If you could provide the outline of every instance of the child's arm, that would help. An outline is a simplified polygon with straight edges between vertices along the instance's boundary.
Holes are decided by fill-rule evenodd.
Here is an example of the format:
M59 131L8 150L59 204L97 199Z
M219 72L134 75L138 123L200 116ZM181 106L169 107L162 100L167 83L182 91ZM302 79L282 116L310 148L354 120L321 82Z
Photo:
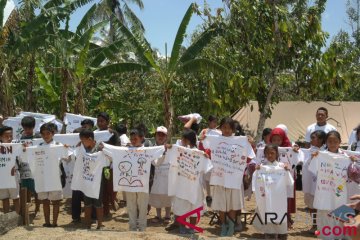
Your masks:
M189 121L188 120L184 126L184 129L191 129L192 124L196 122L197 122L197 121L196 117L192 117Z

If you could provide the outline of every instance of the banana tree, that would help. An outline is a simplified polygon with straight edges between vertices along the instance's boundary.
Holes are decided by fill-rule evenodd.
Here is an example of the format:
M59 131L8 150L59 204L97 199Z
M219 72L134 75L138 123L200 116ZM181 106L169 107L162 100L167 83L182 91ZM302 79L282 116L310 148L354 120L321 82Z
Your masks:
M165 125L169 131L168 137L171 138L173 125L174 113L172 98L173 89L180 80L179 75L191 73L205 71L220 73L230 73L224 66L214 61L204 58L197 57L204 47L216 36L221 32L218 27L210 27L199 36L195 42L184 51L182 51L182 46L185 36L187 27L193 14L196 9L196 4L191 4L187 10L178 29L174 42L170 58L165 60L165 65L160 61L155 61L154 53L146 40L134 36L134 34L119 21L119 29L133 47L137 57L137 62L124 62L107 65L95 71L94 76L99 78L104 77L110 77L116 74L132 71L152 71L156 73L158 84L161 86Z

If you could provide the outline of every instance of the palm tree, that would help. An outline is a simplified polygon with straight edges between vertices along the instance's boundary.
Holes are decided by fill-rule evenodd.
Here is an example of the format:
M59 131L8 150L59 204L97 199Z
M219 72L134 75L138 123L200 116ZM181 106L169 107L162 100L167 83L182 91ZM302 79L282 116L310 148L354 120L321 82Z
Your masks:
M180 81L179 76L183 74L192 73L200 71L211 71L215 73L227 73L229 72L225 67L218 63L208 59L197 57L203 48L210 42L212 38L220 33L220 29L216 27L210 27L199 36L195 42L184 51L181 48L185 37L186 29L190 21L192 15L196 9L196 4L191 4L186 12L180 25L174 42L170 58L166 60L165 64L155 60L154 53L145 39L143 40L134 36L128 28L121 23L120 24L119 31L126 37L137 53L138 62L126 62L110 64L95 71L94 76L101 77L110 77L116 74L131 71L153 71L157 74L158 84L162 87L165 126L169 129L168 137L171 138L173 124L174 112L172 98L173 89L178 81Z

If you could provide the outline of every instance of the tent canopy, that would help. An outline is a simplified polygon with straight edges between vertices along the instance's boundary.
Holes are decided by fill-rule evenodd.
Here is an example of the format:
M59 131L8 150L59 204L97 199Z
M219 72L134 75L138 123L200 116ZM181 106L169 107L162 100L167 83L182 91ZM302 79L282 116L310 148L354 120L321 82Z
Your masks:
M265 123L265 127L273 128L280 124L285 124L289 131L288 136L293 141L304 141L306 129L309 125L316 122L316 110L320 107L324 107L328 109L328 122L337 128L337 129L341 135L343 144L347 143L350 135L354 128L360 124L360 102L323 102L317 101L308 103L300 101L283 101L273 107L271 118L267 119ZM251 101L248 105L240 109L233 115L233 119L239 121L244 128L254 135L256 134L257 126L260 114L258 110L258 105L257 101Z

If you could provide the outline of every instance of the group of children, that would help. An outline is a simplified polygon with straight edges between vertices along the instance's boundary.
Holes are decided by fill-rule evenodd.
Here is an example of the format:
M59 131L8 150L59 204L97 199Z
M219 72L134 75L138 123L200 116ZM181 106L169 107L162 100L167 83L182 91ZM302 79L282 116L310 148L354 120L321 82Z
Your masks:
M240 125L232 119L227 117L221 120L218 128L217 118L211 115L208 120L208 127L198 135L199 125L196 117L187 118L180 141L176 144L195 151L201 150L207 163L206 170L202 171L196 179L197 183L187 188L198 195L195 204L181 198L168 196L168 184L170 163L165 161L167 152L174 146L167 143L167 129L161 125L155 131L155 146L163 146L164 152L162 156L155 159L148 193L142 192L125 192L124 198L129 216L129 231L145 231L147 224L147 215L151 206L156 208L156 217L150 221L154 223L162 221L167 224L171 222L171 208L174 215L174 221L165 228L168 232L179 228L180 233L193 233L192 229L185 228L175 220L178 216L202 206L210 206L212 210L218 213L221 228L219 236L232 236L238 223L237 216L245 207L244 198L248 190L260 189L263 193L256 192L257 212L265 212L263 202L267 206L281 195L286 206L287 220L281 223L264 225L254 224L268 238L286 237L287 230L292 227L293 221L291 217L296 209L294 181L296 177L295 169L297 165L302 165L304 200L310 212L315 218L313 230L329 223L327 212L335 209L325 209L317 210L319 193L316 189L318 171L316 167L318 152L340 155L349 160L349 164L356 160L340 149L341 138L337 131L326 132L318 130L311 133L310 149L302 149L288 139L286 126L280 125L273 129L264 129L261 143L256 144L250 137L245 137ZM36 192L33 174L27 161L19 157L11 172L12 176L17 175L17 189L0 189L4 212L8 212L10 208L9 199L13 200L15 209L19 214L19 186L27 188L30 196L35 196L36 212L40 211L38 206L42 203L45 220L44 227L56 227L62 195L62 191ZM85 223L89 228L93 219L97 219L97 229L103 229L103 217L117 201L116 196L112 188L112 169L111 160L102 171L98 198L92 198L77 190L72 191L72 218L74 223L80 222L81 208L81 201L84 201ZM2 126L0 130L0 140L2 144L34 139L39 137L43 140L37 145L43 147L63 144L54 141L54 134L58 132L55 125L51 123L42 124L39 135L34 132L35 119L31 117L24 117L21 123L24 130L21 139L13 141L12 127ZM128 139L126 127L122 125L109 129L110 117L105 113L100 113L97 118L97 131L108 130L113 134L106 144L131 148L146 148L144 129L139 127L131 130ZM73 157L77 158L83 148L86 153L95 153L103 150L104 144L95 141L93 128L95 124L90 120L82 120L82 128L76 130L79 134L79 143L76 150L71 153L58 155L59 160ZM346 176L347 182L344 188L348 188L348 202L351 194L359 194L359 185ZM240 164L232 173L218 172L221 165L231 158L232 163ZM286 177L285 186L275 185L275 176ZM221 153L214 148L217 142L226 143L228 147L223 147ZM293 160L289 161L289 157L281 158L283 148L287 150ZM190 224L197 225L196 213L190 217ZM360 145L352 144L349 150L360 151ZM50 221L50 202L53 206L53 222ZM360 143L360 127L356 132L357 143ZM29 144L25 142L23 151L26 152ZM63 176L60 163L59 168L59 176ZM161 211L165 207L165 215L162 219ZM263 150L262 160L259 154ZM276 194L283 191L287 194ZM356 189L352 193L350 189Z

